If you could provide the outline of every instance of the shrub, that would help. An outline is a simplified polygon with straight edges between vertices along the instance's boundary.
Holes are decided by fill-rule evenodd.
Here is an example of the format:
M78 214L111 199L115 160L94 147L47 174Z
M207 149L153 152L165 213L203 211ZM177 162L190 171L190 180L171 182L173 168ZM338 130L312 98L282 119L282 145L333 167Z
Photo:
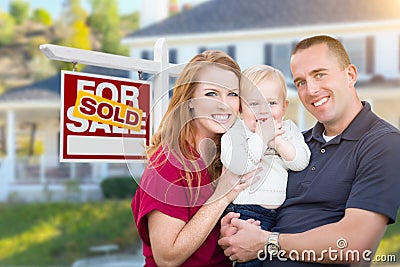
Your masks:
M104 179L101 183L101 187L103 195L106 199L111 198L121 199L128 198L132 198L134 195L136 191L138 185L132 177L111 177Z

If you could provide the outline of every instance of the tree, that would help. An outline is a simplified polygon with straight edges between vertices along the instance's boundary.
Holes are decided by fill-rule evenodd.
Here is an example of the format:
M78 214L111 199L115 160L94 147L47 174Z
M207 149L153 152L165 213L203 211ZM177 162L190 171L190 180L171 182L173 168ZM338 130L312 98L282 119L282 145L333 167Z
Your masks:
M50 14L48 11L42 8L38 8L33 11L32 20L33 21L47 26L51 26L53 22Z
M6 87L5 82L4 80L0 78L0 95L4 93L6 91Z
M51 43L52 41L48 40L45 36L37 36L30 39L27 45L26 50L27 58L30 58L26 61L30 71L30 75L35 81L40 80L54 75L59 71L55 67L55 65L53 61L46 58L43 53L38 49L41 44Z
M13 18L7 13L3 12L0 9L0 46L3 45L8 45L12 43L13 42L14 34L15 23Z
M139 29L140 27L140 12L136 11L136 12L130 14L126 14L121 16L121 26L122 36L123 36L134 31Z
M23 23L24 22L29 18L30 6L28 2L25 2L21 0L13 0L10 4L9 8L9 12L12 17L13 17L15 21L18 25Z
M63 12L61 21L65 24L61 26L63 34L63 37L59 44L65 46L78 48L82 49L91 50L90 29L86 23L88 15L84 9L80 6L80 0L68 0L66 3L66 7L64 12ZM62 69L71 69L71 63L61 62L57 62L57 66ZM78 71L84 66L78 65Z
M118 10L118 6L116 0L90 0L92 7L92 14L89 20L90 25L93 30L101 34L101 51L109 53L128 55L128 49L122 46L121 45L120 17Z

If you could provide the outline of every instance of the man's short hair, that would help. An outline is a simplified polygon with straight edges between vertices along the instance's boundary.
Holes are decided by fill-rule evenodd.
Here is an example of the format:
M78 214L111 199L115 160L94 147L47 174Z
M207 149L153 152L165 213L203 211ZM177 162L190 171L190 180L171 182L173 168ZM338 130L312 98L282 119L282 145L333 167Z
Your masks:
M295 54L300 50L306 49L314 45L321 44L325 44L328 46L329 50L337 59L341 67L345 68L350 64L351 64L349 57L344 47L341 42L334 38L326 35L316 35L318 36L313 36L302 40L296 45L292 53L293 56Z

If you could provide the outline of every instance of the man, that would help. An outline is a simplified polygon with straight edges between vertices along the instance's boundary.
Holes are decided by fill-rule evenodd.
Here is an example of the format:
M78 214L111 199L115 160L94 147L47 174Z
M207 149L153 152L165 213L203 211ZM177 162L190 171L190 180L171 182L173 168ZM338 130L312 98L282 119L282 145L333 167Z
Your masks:
M314 127L303 134L312 153L309 166L301 172L290 172L288 182L286 201L278 211L277 223L271 232L264 231L255 225L239 219L239 214L230 213L221 220L222 228L219 243L232 261L244 262L258 257L265 258L264 266L304 266L329 264L347 266L352 263L367 262L372 260L374 251L386 229L387 224L394 223L400 203L400 181L399 177L400 147L400 131L375 115L368 103L360 101L356 92L357 69L350 61L348 55L340 42L330 36L314 36L301 41L296 46L291 58L290 65L298 95L304 106L318 121ZM270 251L265 256L264 251Z

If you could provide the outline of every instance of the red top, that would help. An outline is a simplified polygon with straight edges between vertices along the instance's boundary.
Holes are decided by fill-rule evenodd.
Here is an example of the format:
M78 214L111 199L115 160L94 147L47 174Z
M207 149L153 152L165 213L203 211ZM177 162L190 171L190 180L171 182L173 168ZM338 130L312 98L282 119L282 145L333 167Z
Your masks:
M182 165L170 154L167 161L164 152L158 161L162 163L153 167L149 162L140 180L140 184L132 201L131 205L139 235L143 242L143 254L146 258L145 266L151 267L157 266L154 260L150 244L148 228L148 223L146 215L152 211L157 210L172 217L188 222L211 195L214 189L206 167L201 170L201 179L200 186L196 177L196 173L192 172L194 176L191 189L183 178L185 173L181 167ZM220 230L220 225L218 222L205 241L181 266L223 266L230 267L233 265L224 254L217 242L219 238ZM161 149L149 160L152 162ZM165 225L165 231L168 231L168 225ZM200 166L205 164L198 163Z

